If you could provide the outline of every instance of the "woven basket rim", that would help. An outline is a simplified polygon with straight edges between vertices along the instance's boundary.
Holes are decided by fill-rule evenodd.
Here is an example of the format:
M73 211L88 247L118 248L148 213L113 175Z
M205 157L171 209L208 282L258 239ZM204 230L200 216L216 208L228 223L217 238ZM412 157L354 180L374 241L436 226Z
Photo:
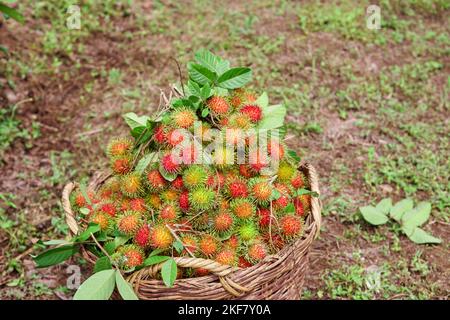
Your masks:
M295 248L306 247L307 252L313 240L319 235L321 224L321 203L318 197L311 197L311 214L309 214L305 222L305 230L303 236L296 241L284 247L276 254L268 256L261 262L248 268L243 269L227 265L220 264L210 259L183 257L173 257L179 267L203 268L208 270L213 274L205 276L192 278L180 279L175 282L179 285L187 286L191 285L195 286L197 282L202 281L210 282L219 279L222 286L226 291L233 296L238 297L243 294L252 290L252 286L241 285L239 279L245 279L258 272L259 267L270 265L290 255ZM139 286L143 283L156 286L165 287L164 283L160 280L151 278L161 269L162 263L146 267L130 274L127 279L134 287L135 291L139 291ZM66 218L66 222L72 235L78 234L80 228L70 204L70 195L79 184L70 181L64 188L62 195L62 203ZM298 169L307 175L310 185L310 189L320 195L319 184L316 171L312 165L306 162L302 162ZM91 180L88 186L88 190L94 191L111 176L111 172L97 172ZM87 250L82 246L82 256L92 264L95 264L97 257Z

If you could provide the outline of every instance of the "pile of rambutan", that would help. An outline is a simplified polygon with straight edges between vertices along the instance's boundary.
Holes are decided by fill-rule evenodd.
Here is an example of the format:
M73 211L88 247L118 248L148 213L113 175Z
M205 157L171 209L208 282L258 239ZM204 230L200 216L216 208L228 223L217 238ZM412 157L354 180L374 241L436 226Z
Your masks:
M189 82L179 89L173 89L180 94L171 100L153 117L126 114L125 119L131 128L131 137L119 137L111 139L106 150L110 163L111 177L95 192L77 191L71 196L72 206L85 221L99 225L104 247L120 238L120 243L110 253L114 263L127 271L144 267L150 254L173 257L181 256L211 259L223 264L244 268L253 266L302 236L305 218L310 212L310 192L307 177L297 170L299 158L284 142L284 117L287 109L281 105L269 106L266 93L259 94L244 86L251 80L251 70L247 68L230 68L229 63L206 50L195 54L195 61L189 64ZM177 276L190 277L205 275L207 270L184 270ZM263 147L254 148L255 139ZM207 149L216 140L214 148ZM262 143L264 133L266 144Z

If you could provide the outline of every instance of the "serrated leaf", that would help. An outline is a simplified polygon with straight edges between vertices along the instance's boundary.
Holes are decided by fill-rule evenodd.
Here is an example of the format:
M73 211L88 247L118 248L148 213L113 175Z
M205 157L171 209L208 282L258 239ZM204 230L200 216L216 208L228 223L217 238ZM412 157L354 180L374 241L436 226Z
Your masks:
M158 160L158 152L153 152L145 155L140 159L135 168L135 172L136 172L141 175L142 175L150 163L157 162Z
M217 74L214 72L199 64L191 63L188 64L189 75L191 79L199 84L203 85L209 83L213 83L217 78Z
M25 19L23 15L15 9L7 6L2 3L0 3L0 12L2 12L13 19L22 24L24 23Z
M402 225L414 228L414 227L418 227L422 225L429 219L431 211L431 204L428 202L420 202L416 207L412 209L407 211L402 217Z
M161 273L162 279L164 283L167 287L172 287L176 279L177 273L177 265L174 259L170 258L162 265Z
M143 115L144 116L139 116L133 112L130 112L125 114L124 113L123 117L125 121L129 126L131 129L132 130L138 127L146 127L147 125L147 121L151 119L147 116Z
M107 256L103 256L103 257L98 258L94 266L93 272L96 273L105 270L111 269L112 267L110 260Z
M158 264L162 262L166 261L171 257L166 256L162 256L154 255L155 256L150 256L147 258L146 258L144 262L144 266L148 266Z
M114 289L116 281L115 276L116 271L112 269L108 270L104 270L94 274L85 281L78 289L73 298L75 300L108 300L110 297Z
M406 211L408 211L412 209L414 205L412 199L407 198L402 200L398 202L391 208L390 213L390 217L399 222L401 221L402 217Z
M359 209L364 219L369 223L373 225L380 225L384 224L388 221L388 217L384 214L372 206L367 206L363 207L360 207Z
M415 227L409 234L404 231L407 235L410 240L417 244L438 244L442 242L442 240L431 235L422 229L417 227Z
M223 74L223 73L229 69L229 61L223 59L207 50L200 50L196 52L195 57L196 62L207 68L212 71L214 71L219 75Z
M383 199L376 205L376 209L383 213L383 214L388 215L392 206L392 200L389 198L385 198L387 199Z
M268 107L269 104L269 100L268 96L266 92L263 92L258 98L255 102L255 104L256 104L262 108L264 108Z
M56 265L66 260L76 253L78 252L78 246L74 245L66 245L56 248L50 249L40 254L34 258L37 268L41 268Z
M275 105L262 108L263 116L262 120L258 124L257 129L262 130L269 130L278 128L284 126L284 121L286 114L286 107L283 105Z
M116 269L116 282L117 288L121 296L124 300L139 300L131 285L124 279L120 271Z
M251 69L249 68L237 67L239 68L233 68L227 71L221 75L217 81L218 86L228 89L234 89L242 87L250 81L251 81L252 75Z

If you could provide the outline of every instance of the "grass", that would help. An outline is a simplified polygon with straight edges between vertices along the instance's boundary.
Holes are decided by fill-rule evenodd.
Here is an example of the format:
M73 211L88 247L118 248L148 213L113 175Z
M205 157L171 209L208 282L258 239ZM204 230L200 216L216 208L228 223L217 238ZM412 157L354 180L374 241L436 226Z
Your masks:
M28 256L19 256L36 245L30 238L63 237L68 233L59 201L62 186L69 180L87 180L93 172L107 166L103 147L110 136L127 132L120 115L125 112L150 113L158 104L160 91L179 79L176 65L168 58L175 57L183 66L197 48L206 47L238 64L250 65L254 70L254 88L267 88L272 102L285 102L288 108L289 133L296 135L288 144L318 168L321 178L324 223L317 247L330 253L319 252L319 259L306 279L304 297L318 299L349 299L400 298L409 299L446 298L449 284L442 280L448 258L443 246L415 246L393 226L373 229L361 220L356 209L389 196L396 200L406 197L431 201L433 207L430 228L433 234L444 239L449 238L443 226L448 226L450 165L446 151L449 147L448 124L450 80L448 76L449 32L445 27L449 6L444 0L380 1L382 29L369 31L365 26L365 10L370 1L331 1L324 7L320 1L253 1L246 4L232 0L231 10L219 1L194 0L188 7L179 1L84 1L81 6L81 30L66 29L66 8L75 1L27 1L20 2L19 8L28 18L25 27L7 21L10 36L7 40L8 56L2 56L0 88L11 90L25 100L30 91L34 101L21 104L0 100L0 159L15 159L0 162L0 172L4 178L0 185L0 241L6 241L0 255L2 263L1 275L10 285L1 287L0 297L16 298L25 297L54 298L54 291L69 296L74 292L64 287L64 281L52 287L40 284L48 275L40 270L33 279L25 278ZM65 277L64 266L54 272Z

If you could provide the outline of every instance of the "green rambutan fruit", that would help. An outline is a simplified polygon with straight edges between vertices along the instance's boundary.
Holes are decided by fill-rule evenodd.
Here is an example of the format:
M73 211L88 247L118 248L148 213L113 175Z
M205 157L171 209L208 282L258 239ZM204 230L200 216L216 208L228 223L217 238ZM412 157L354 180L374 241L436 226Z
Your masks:
M158 217L165 222L171 222L175 221L178 217L180 212L179 211L178 207L173 203L165 203L161 208L159 212Z
M234 219L231 213L230 213L226 211L221 211L215 215L212 220L213 222L213 226L214 230L220 234L223 234L228 232L233 229L232 228L234 223Z
M255 216L256 209L255 205L248 199L244 198L240 198L234 200L230 202L230 207L231 211L234 215L240 219L249 219Z
M233 199L240 198L247 198L249 193L248 190L247 184L246 184L245 180L244 180L240 178L235 178L237 179L232 179L228 181L225 187L225 191L228 197L233 198Z
M192 189L200 186L204 186L208 178L208 171L204 166L198 165L191 165L184 170L183 175L182 174L184 184L188 189Z
M176 190L172 189L168 189L161 192L160 196L163 202L175 202L177 201L179 196L179 192Z
M229 265L232 266L236 265L237 256L235 251L228 248L224 248L217 253L215 257L215 261L225 265Z
M248 261L249 261L255 264L259 262L265 258L267 256L268 252L267 246L262 242L257 241L253 243L252 243L247 246L247 254L246 256Z
M212 111L214 115L219 116L223 116L227 114L230 110L230 106L227 101L224 97L216 96L212 96L212 97L208 99L206 105L207 103L208 108Z
M297 171L297 169L286 161L281 161L283 162L280 162L278 170L278 180L282 182L289 182Z
M207 210L212 208L215 204L216 193L212 190L206 187L199 187L189 192L189 201L190 203L195 209L200 210Z
M142 217L141 213L133 211L127 211L117 217L117 229L122 233L128 235L133 236L140 227L142 224Z
M130 244L129 245L125 245L120 247L117 252L121 255L120 261L121 259L120 264L128 269L132 269L133 268L141 265L144 261L144 251L136 245Z
M289 239L300 236L303 231L303 221L299 216L293 215L287 215L282 217L279 221L279 225L281 233L283 236Z
M165 225L161 224L162 225L157 225L150 229L150 244L152 248L159 249L165 249L169 248L172 244L174 240L174 239L170 231Z
M228 127L233 128L245 130L251 129L254 125L251 119L247 114L239 113L233 113L229 118L228 123Z
M148 248L150 244L150 228L148 224L143 224L137 231L135 235L133 240L135 244L144 249Z
M194 123L197 119L197 117L194 111L190 109L186 108L179 108L175 110L170 114L171 124L174 126L178 128L182 128L187 129L193 127Z
M242 223L237 230L240 237L244 242L247 242L253 240L257 238L259 234L257 226L251 221L247 221L249 222Z
M150 193L146 198L146 202L150 208L154 209L158 209L161 207L162 203L162 201L159 195L155 193Z
M212 235L206 234L204 234L200 236L200 237L198 245L201 252L203 254L208 257L210 257L216 253L218 249L218 242Z
M109 143L107 147L107 152L109 157L112 158L128 155L131 151L133 147L133 141L128 138L124 138L120 137L121 138L113 138Z
M125 155L123 156L116 157L112 159L111 160L111 167L114 173L120 175L124 175L128 173L132 170L132 161L130 156L129 155Z
M145 181L150 190L151 191L156 192L161 190L165 188L166 186L166 181L159 171L160 170L154 169L148 171L145 175Z
M101 230L103 231L107 231L111 229L113 224L113 222L110 215L104 212L100 211L93 214L90 219L90 222L95 223L99 225Z
M121 180L121 189L122 193L129 197L135 197L139 196L142 192L144 188L143 187L141 176L137 173L133 172L123 176Z
M255 177L257 178L253 178L249 181L250 191L251 194L258 204L263 205L267 205L271 199L273 186L270 183L267 179L259 177Z

